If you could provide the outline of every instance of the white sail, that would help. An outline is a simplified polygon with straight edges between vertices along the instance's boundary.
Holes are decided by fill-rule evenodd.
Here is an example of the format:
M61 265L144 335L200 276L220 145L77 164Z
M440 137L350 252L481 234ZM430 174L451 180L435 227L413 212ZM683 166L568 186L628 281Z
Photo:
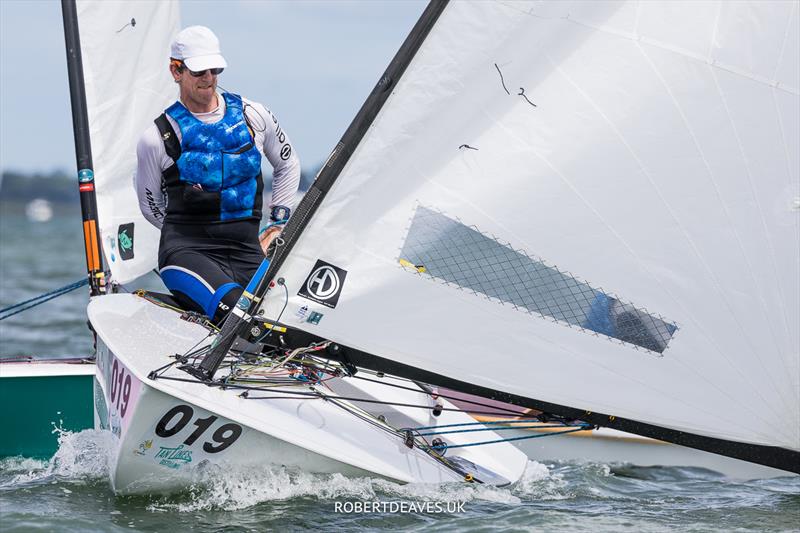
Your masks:
M450 2L279 270L289 294L282 320L327 339L421 369L499 391L719 439L800 450L800 98L798 2ZM268 315L276 317L284 305L284 291L277 287L268 297Z
M106 264L117 282L126 283L156 267L159 231L142 217L132 182L136 166L136 143L142 132L178 95L167 68L170 41L179 30L179 2L79 0L77 4L86 95L92 148L100 230Z

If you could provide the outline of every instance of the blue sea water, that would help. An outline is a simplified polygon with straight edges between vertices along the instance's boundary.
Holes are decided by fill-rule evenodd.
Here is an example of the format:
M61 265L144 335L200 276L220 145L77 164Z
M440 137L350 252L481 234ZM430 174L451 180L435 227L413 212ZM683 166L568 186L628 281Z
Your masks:
M800 477L734 482L708 470L684 468L642 468L592 463L529 463L524 479L510 487L500 488L463 484L441 485L399 485L379 479L350 479L337 475L318 475L266 465L260 470L232 471L203 479L184 493L169 496L117 497L109 490L108 469L111 448L106 433L90 430L61 434L58 454L46 461L17 457L0 460L0 531L293 531L314 530L367 531L387 529L431 532L436 531L800 531ZM80 279L84 272L83 243L78 210L58 213L48 222L30 222L17 206L0 206L0 308ZM0 356L89 356L93 344L86 328L86 290L81 289L0 323ZM371 512L358 512L358 504L369 507Z

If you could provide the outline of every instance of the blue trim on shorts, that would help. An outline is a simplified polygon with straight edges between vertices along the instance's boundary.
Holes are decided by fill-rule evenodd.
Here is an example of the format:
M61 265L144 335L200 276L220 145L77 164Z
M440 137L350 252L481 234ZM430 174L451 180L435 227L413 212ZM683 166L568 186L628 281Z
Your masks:
M219 304L226 294L235 288L241 288L240 284L233 282L229 282L219 287L215 292L210 300L209 305L206 309L206 313L208 317L213 319Z
M166 267L161 273L161 278L166 287L171 291L179 291L191 299L202 308L207 310L214 296L202 281L193 275L183 271L172 268ZM213 313L208 316L214 317Z

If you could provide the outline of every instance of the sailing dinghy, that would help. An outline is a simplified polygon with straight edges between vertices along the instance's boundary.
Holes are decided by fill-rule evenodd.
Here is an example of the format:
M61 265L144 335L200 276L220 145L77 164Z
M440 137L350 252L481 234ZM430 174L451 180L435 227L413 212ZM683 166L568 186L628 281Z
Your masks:
M504 484L520 478L526 459L498 435L465 430L471 420L422 382L536 409L566 427L606 426L794 473L800 472L800 269L798 241L800 115L797 5L774 2L703 3L505 2L431 2L322 169L284 231L274 253L219 331L148 294L112 294L93 298L87 312L97 336L103 422L120 438L111 481L119 492L166 491L186 483L205 466L275 461L316 471L379 476L403 482L465 480ZM116 145L98 150L97 166L78 165L98 175L99 238L114 279L123 285L152 266L156 240L140 215L103 206L103 181L125 165L109 165ZM113 83L128 84L146 96L134 99L135 113L100 118L113 105L92 105L92 139L117 119L137 132L166 105L155 87L161 73L143 77L144 63L133 78L105 77L110 86L86 96L113 95ZM165 50L177 19L136 15L137 5L107 11L88 28L112 32L135 19L122 38ZM104 259L95 257L95 277L102 278Z
M215 465L244 468L273 463L315 472L381 477L402 483L464 481L507 485L520 479L528 458L508 442L479 447L473 445L487 438L484 433L462 432L429 439L419 428L475 426L475 420L446 401L434 399L425 385L329 361L325 354L338 352L334 342L313 343L303 347L286 347L285 327L262 322L249 328L255 342L242 344L213 381L201 382L184 370L220 336L217 329L200 317L175 308L168 297L141 292L137 294L101 294L112 291L105 280L103 261L109 265L115 289L146 272L153 266L158 239L157 231L142 219L129 185L135 162L132 146L119 140L132 140L176 95L164 63L170 39L178 30L178 13L175 3L150 4L64 1L63 6L70 60L71 85L91 79L85 86L89 112L75 132L89 131L94 153L79 154L80 174L88 185L81 192L96 188L99 237L95 237L92 219L86 222L88 259L95 292L88 308L89 321L97 334L97 381L102 392L96 396L99 426L112 430L118 447L110 468L112 488L119 493L147 493L180 490ZM80 93L79 86L73 92L73 112ZM105 257L100 259L95 243L102 243ZM85 30L78 40L77 20ZM90 142L77 143L79 153ZM498 435L490 434L489 440L502 440ZM115 72L103 70L116 63Z

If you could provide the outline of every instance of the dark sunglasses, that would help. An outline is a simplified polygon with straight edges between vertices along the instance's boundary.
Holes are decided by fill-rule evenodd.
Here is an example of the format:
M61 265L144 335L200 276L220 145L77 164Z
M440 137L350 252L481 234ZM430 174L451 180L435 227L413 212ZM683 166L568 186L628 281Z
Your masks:
M224 68L216 68L208 69L200 71L193 71L186 66L182 61L173 60L173 64L175 64L179 71L187 70L191 76L196 77L202 77L208 72L215 76L221 74L224 70Z
M224 70L224 68L214 68L196 72L191 70L187 68L192 77L202 77L206 72L210 72L214 76L221 74Z

